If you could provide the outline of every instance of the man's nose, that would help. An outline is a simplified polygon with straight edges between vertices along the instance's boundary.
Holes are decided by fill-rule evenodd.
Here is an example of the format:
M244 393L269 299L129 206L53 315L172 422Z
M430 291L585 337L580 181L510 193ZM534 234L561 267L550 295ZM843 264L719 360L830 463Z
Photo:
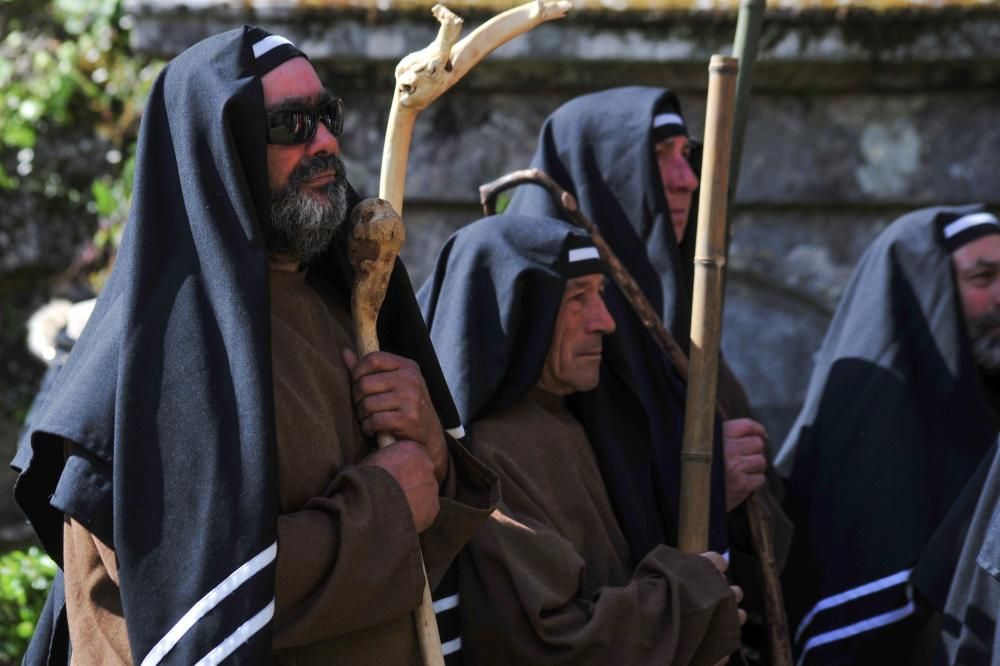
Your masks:
M616 324L614 319L607 308L603 298L597 297L592 307L588 320L590 332L605 335L612 333L616 330Z
M316 133L308 145L308 151L310 155L330 154L339 156L340 152L339 140L334 136L323 122L319 122Z
M699 186L699 180L688 162L686 158L680 160L678 167L678 181L680 184L679 189L683 189L686 191L693 191Z

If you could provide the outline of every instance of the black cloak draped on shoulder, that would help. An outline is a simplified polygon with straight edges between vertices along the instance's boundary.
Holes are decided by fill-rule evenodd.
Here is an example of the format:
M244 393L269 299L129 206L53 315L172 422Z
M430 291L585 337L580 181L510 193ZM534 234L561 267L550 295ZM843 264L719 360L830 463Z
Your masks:
M943 608L942 641L943 663L951 665L976 664L1000 666L1000 556L1000 458L994 445L993 455L987 455L981 465L983 479L977 490L968 518L968 527L962 539L950 545L961 552L950 570L954 572Z
M686 348L689 337L694 236L692 224L681 246L677 243L655 156L653 118L660 112L680 113L680 103L672 92L663 88L626 87L580 96L557 109L543 124L532 166L544 171L577 198L581 211L591 219L645 294L677 341ZM619 290L611 285L605 299L619 329L606 339L601 381L597 390L572 396L570 406L589 434L617 517L631 549L635 564L657 544L676 545L680 479L679 455L683 434L686 388ZM721 437L717 432L714 455L711 548L726 551L724 474ZM531 185L519 187L507 209L508 213L560 217L560 209L543 188Z
M913 650L920 610L913 597L911 572L924 555L925 549L997 437L998 428L971 353L949 255L939 229L939 216L967 214L982 210L982 206L922 209L898 219L876 239L860 261L843 295L818 356L802 410L777 459L778 470L788 479L786 507L796 526L784 587L800 663L833 663L848 656L863 663Z
M21 471L14 493L50 555L61 563L63 515L69 514L115 551L128 636L135 664L218 662L230 655L238 663L270 662L277 510L275 433L270 340L269 269L264 241L269 209L264 101L260 75L274 66L275 49L255 60L254 46L268 33L246 26L208 38L185 51L165 67L151 91L141 125L131 211L113 272L88 324L35 420L13 466ZM403 267L397 264L379 325L383 348L419 361L444 425L459 424ZM341 237L309 270L349 300L350 277Z

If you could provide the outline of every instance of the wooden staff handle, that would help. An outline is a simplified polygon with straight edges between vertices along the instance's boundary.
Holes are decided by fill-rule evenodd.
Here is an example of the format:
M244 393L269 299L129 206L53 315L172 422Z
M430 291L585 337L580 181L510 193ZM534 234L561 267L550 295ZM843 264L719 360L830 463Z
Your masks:
M379 350L377 331L377 320L396 258L405 238L405 230L400 218L386 201L379 199L368 199L358 203L351 215L352 233L349 246L349 258L354 270L354 280L352 292L352 315L359 358ZM423 659L424 666L444 666L444 659L431 594L424 569L424 586L422 603L413 613L414 622ZM377 443L381 449L397 441L390 433L377 433Z
M458 42L463 20L442 5L435 5L431 11L440 23L439 32L434 42L427 47L404 57L395 70L396 81L383 152L378 195L389 202L398 213L402 215L406 169L413 128L417 114L458 82L473 67L495 49L519 35L547 21L564 17L573 5L569 0L535 0L498 14Z
M725 260L725 226L732 125L732 112L738 63L735 58L715 55L710 60L705 133L705 147L702 166L694 268L690 361L684 435L681 457L681 492L679 522L679 548L691 553L703 553L708 547L711 485L712 452L721 326L722 283Z

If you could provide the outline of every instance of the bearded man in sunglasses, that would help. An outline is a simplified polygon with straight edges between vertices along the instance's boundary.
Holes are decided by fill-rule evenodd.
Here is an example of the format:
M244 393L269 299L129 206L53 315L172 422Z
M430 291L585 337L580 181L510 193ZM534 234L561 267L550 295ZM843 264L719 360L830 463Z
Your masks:
M343 104L323 87L308 60L288 39L248 26L200 41L168 64L152 89L140 132L132 208L113 274L13 464L21 471L15 494L48 551L63 567L25 663L66 662L85 664L170 663L414 664L420 657L410 612L421 602L424 563L439 598L443 650L451 663L459 656L460 641L447 625L450 612L457 627L457 598L446 590L450 561L497 502L496 478L457 444L459 423L402 264L395 267L379 324L383 352L356 358L349 309L351 276L345 253L347 216L358 198L346 179L337 137L342 128ZM376 452L374 432L391 432L399 443Z

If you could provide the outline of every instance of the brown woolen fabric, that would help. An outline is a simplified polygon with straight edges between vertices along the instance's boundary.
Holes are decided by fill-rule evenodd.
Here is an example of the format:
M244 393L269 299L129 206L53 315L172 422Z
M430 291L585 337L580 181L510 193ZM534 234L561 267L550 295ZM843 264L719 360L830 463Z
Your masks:
M628 547L614 516L593 452L581 426L563 406L562 399L536 389L514 406L472 425L472 451L500 474L504 500L463 552L460 569L463 649L467 662L479 666L507 664L714 664L737 649L739 636L735 599L723 578L707 559L658 545L632 571Z

